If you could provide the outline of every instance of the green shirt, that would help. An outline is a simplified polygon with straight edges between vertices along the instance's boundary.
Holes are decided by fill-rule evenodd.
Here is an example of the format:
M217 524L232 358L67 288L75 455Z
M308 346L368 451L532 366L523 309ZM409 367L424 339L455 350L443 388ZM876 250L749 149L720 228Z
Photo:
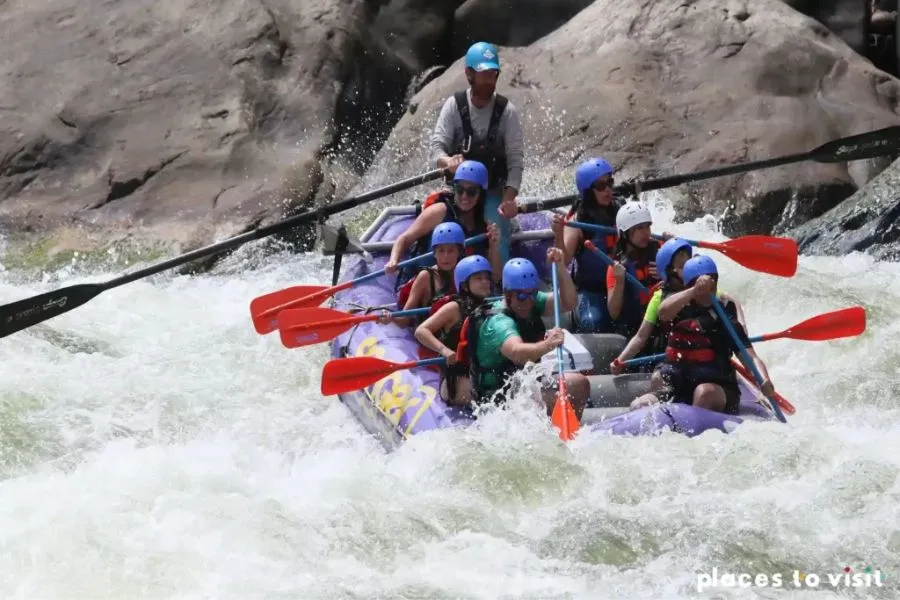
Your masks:
M479 365L484 368L497 368L510 361L502 355L500 350L505 341L511 337L520 335L514 319L504 314L489 316L482 324L478 333L478 345L475 351ZM531 313L531 318L539 318L543 315L550 294L545 292L538 292ZM479 385L481 391L485 393L491 393L502 385L494 374L484 374ZM505 306L505 302L501 300L493 305L493 309L502 310Z
M658 323L658 312L662 302L662 290L658 288L653 295L646 308L643 320L655 325ZM724 293L721 290L717 290L716 297L721 299Z

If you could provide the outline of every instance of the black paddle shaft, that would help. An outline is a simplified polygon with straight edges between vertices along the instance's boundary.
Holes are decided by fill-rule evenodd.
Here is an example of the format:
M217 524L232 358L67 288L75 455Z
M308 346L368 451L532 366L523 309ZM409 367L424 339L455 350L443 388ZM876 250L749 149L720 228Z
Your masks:
M812 151L752 162L637 182L630 182L614 187L614 191L621 193L633 193L637 191L648 191L674 187L685 183L769 168L810 160L828 163L853 161L900 153L900 126L893 126L878 130L835 140L822 145ZM519 207L519 213L531 213L570 205L579 199L577 195L567 196L524 204Z
M6 336L69 311L87 302L102 292L179 266L195 260L236 248L251 241L258 240L303 224L312 222L358 206L370 201L441 178L445 170L438 169L326 206L318 210L305 212L267 226L203 247L173 258L102 283L94 284L80 284L44 293L36 296L0 306L0 337Z

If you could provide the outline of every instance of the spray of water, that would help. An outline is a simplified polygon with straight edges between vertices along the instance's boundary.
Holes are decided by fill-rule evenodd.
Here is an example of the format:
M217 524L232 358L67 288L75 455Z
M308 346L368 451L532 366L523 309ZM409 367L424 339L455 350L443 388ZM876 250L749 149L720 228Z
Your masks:
M425 435L386 455L337 401L318 394L319 373L329 351L323 346L287 352L274 336L257 336L250 323L248 305L252 297L290 285L327 282L331 270L317 255L277 255L260 262L250 252L237 255L216 274L193 277L167 275L126 285L50 322L0 340L0 596L6 598L214 598L223 599L322 598L897 598L900 578L900 534L896 526L900 464L900 266L857 255L835 258L801 257L798 275L790 280L752 273L718 255L722 287L742 300L753 333L776 331L813 315L858 303L868 309L868 331L861 338L825 343L775 341L757 345L778 389L799 408L787 425L751 422L728 436L713 431L691 440L673 433L650 439L583 435L565 447L529 398L513 398L508 409L485 415L473 429ZM0 300L6 302L64 284L108 278L116 273L59 273L53 281L22 282L0 274ZM713 218L673 226L670 205L651 201L656 229L720 241ZM698 591L699 579L716 573L785 574L782 588L718 585ZM825 576L845 568L879 568L886 576L883 587L832 587ZM819 588L793 585L793 570L821 575Z

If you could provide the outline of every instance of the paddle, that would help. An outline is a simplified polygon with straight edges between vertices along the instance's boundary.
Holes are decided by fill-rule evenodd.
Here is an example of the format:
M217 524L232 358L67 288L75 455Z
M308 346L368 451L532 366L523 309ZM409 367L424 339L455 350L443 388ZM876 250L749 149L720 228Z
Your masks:
M277 317L278 327L283 345L288 348L297 348L332 340L341 334L358 324L371 321L377 321L380 317L380 312L357 316L350 316L340 311L322 307L298 309L288 309L279 313ZM430 307L391 312L392 317L401 317L423 315L429 313Z
M380 311L362 315L353 315L337 310L321 307L297 309L288 309L281 312L276 317L283 345L288 348L296 348L324 342L332 340L357 324L378 320L381 315ZM426 315L433 309L428 307L390 312L391 317L401 317ZM502 296L485 298L486 303L501 300Z
M386 270L382 269L356 279L344 282L334 286L295 286L264 295L253 299L250 304L251 317L257 333L266 334L271 332L278 328L277 316L281 311L292 308L309 308L317 306L330 297L339 292L353 287L359 284L379 278L386 274ZM405 267L421 263L433 257L433 251L401 262L397 266L398 270ZM465 246L479 243L487 238L486 234L481 234L465 240Z
M738 336L730 320L721 304L714 294L711 294L712 305L722 323L725 327L735 346L738 350L740 359L744 366L753 374L753 378L760 389L763 387L763 380L762 376L750 357L745 347ZM771 408L778 420L783 423L786 423L786 419L783 414L774 394L766 396L770 399Z
M441 357L401 363L389 361L373 357L362 356L336 359L332 359L325 364L322 372L321 393L325 396L344 393L365 388L375 383L394 372L401 370L445 363L446 359Z
M685 239L692 246L718 251L744 267L756 271L790 278L796 273L798 261L798 246L794 239L757 235L750 235L720 243ZM617 235L617 230L612 227L569 221L566 225L583 230ZM659 235L654 235L653 238L662 241L666 239Z
M772 395L774 399L786 414L794 415L797 409L777 392ZM731 362L736 371L749 381L753 379L753 377L740 362L732 358Z
M614 193L621 194L631 194L642 191L649 191L678 186L685 183L775 167L808 160L826 163L847 162L900 153L900 126L893 126L873 131L838 139L824 144L808 152L789 155L763 160L649 180L629 182L613 187ZM570 205L581 199L577 194L546 200L541 200L520 205L518 209L520 214L537 212Z
M777 333L766 334L750 337L751 343L780 339L784 338L807 341L826 341L849 337L854 337L863 333L866 327L866 314L864 308L860 306L855 306L815 316ZM665 359L665 353L651 355L627 360L622 363L626 366L637 366L661 361Z
M605 253L600 250L589 240L584 240L584 247L593 252L605 262L609 266L614 266L615 261ZM625 276L628 281L635 286L642 292L649 295L649 289L645 286L634 276L626 270Z
M361 205L367 202L438 179L444 175L444 170L437 169L315 210L305 212L286 219L195 250L140 270L101 283L73 285L0 306L0 337L6 336L62 314L86 303L103 292L137 280L142 279L196 260L236 248L251 241L258 240L303 224L309 223Z
M558 379L558 393L551 416L551 423L559 429L560 438L564 441L572 440L579 428L580 424L574 409L568 399L565 377L563 351L561 346L557 346L556 350ZM554 323L556 328L561 328L560 305L560 298L558 278L558 263L554 262L552 266L552 279L554 306Z

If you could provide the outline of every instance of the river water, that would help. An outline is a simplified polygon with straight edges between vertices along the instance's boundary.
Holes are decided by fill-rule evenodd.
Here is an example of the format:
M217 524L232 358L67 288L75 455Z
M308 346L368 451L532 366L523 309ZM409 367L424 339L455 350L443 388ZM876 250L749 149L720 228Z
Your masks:
M257 295L295 284L330 281L330 268L322 257L277 255L261 260L248 248L211 275L193 277L166 275L117 288L52 321L0 341L0 597L28 599L129 599L534 598L900 598L900 409L900 264L877 263L861 254L838 258L802 257L798 274L790 280L752 273L717 255L723 287L743 301L752 334L776 331L819 313L862 303L868 310L868 332L859 338L826 343L775 341L757 345L779 391L799 408L788 424L746 424L730 435L708 433L691 440L675 434L637 439L583 436L564 447L542 417L522 403L509 412L488 415L475 429L422 436L387 455L335 398L323 398L317 389L327 347L287 351L274 335L258 336L249 321L248 303ZM71 273L64 270L27 283L0 273L0 301L7 302L69 283L105 280L119 272ZM667 204L655 207L656 229L719 241L712 218L673 227ZM854 575L871 566L870 587L829 582L849 566Z

